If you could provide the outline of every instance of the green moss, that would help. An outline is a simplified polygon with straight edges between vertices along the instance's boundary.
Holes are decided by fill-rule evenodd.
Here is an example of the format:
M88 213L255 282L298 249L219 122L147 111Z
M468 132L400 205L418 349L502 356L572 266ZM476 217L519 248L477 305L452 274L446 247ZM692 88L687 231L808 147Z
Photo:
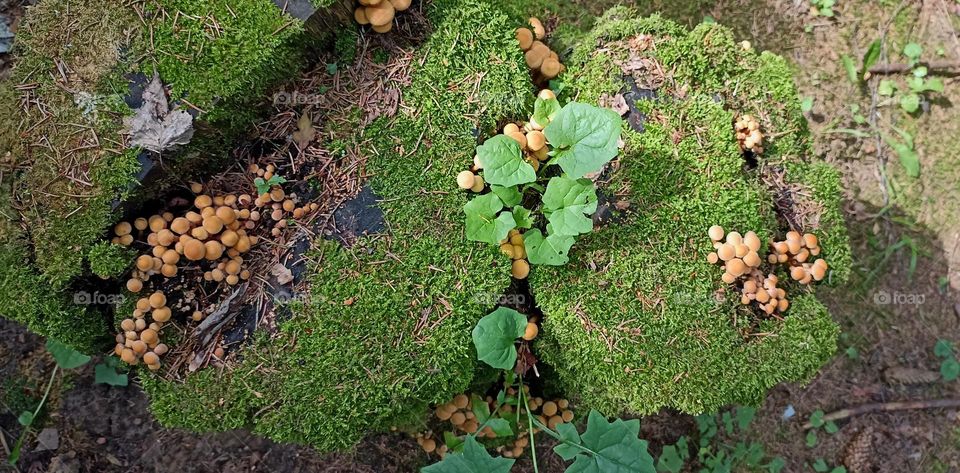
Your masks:
M371 185L380 198L389 234L362 240L350 250L328 241L317 241L311 260L311 291L293 305L294 317L280 325L279 332L243 349L240 365L227 372L208 370L190 376L183 385L150 379L143 383L150 395L153 414L163 423L199 430L218 430L245 425L276 440L308 443L322 450L349 448L368 433L420 422L428 404L448 400L471 385L476 364L469 332L475 323L491 309L486 301L509 285L508 265L494 248L475 245L462 239L462 207L468 196L449 192L453 176L471 161L480 131L494 129L499 118L522 116L532 94L529 78L506 17L477 0L434 1L427 13L435 28L416 60L411 84L403 93L407 114L378 121L346 140L373 143L367 168L372 173Z
M202 111L200 119L231 129L247 126L256 115L252 106L262 99L264 91L278 78L298 69L303 39L302 23L283 13L269 0L213 0L202 2L191 0L162 0L146 9L152 17L151 30L158 70L165 83L171 84L173 97L185 99Z
M10 285L26 290L40 285L28 299L48 298L51 305L60 300L45 291L63 290L84 271L84 256L93 254L90 266L97 272L117 269L90 252L116 218L113 209L136 193L141 198L155 191L138 188L134 177L140 169L136 150L126 148L122 119L132 113L121 98L127 91L126 73L142 70L150 76L155 67L177 95L203 110L193 143L181 153L165 154L166 170L179 177L193 175L226 160L230 140L257 115L255 110L267 87L299 67L303 27L267 0L186 2L159 1L146 8L146 29L132 4L92 2L88 0L42 1L28 11L15 43L16 65L9 83L0 86L0 102L5 110L21 110L17 117L4 113L0 137L0 175L7 181L0 184L3 200L15 202L18 212L4 212L4 227L25 227L29 232L17 237L16 250L6 256L32 269L27 274L19 269L8 271L7 278L29 274L28 278ZM47 308L47 313L28 313L31 304L17 310L16 319L37 330L53 329L52 314L76 312L70 307ZM62 338L74 335L40 331L43 335ZM168 181L159 178L157 188Z
M118 277L128 269L133 259L134 252L130 249L124 246L103 241L96 243L90 248L87 258L89 262L91 271L96 275L105 279Z
M711 412L728 403L757 403L771 386L783 380L808 379L835 350L838 329L823 306L808 290L781 277L792 304L783 321L758 316L720 281L721 269L705 261L712 248L705 230L716 223L730 230L755 230L762 240L782 236L770 191L760 176L769 167L785 165L787 178L813 188L812 203L823 208L820 231L827 258L839 279L849 273L849 247L839 208L840 187L836 172L826 165L805 163L808 140L785 63L774 55L743 51L728 31L717 25L700 25L688 34L661 18L638 19L629 9L617 8L608 12L578 50L562 79L572 87L567 94L591 102L625 89L617 63L630 53L619 40L641 33L653 35L655 46L639 54L676 74L659 89L657 98L636 103L646 118L642 134L624 126L625 151L606 191L630 202L625 218L581 239L570 253L571 263L561 267L536 267L530 278L535 297L545 315L543 331L534 349L556 372L561 386L584 403L612 415L624 411L647 414L668 406L692 413ZM735 116L744 112L764 117L764 130L773 137L758 170L746 171L731 127Z

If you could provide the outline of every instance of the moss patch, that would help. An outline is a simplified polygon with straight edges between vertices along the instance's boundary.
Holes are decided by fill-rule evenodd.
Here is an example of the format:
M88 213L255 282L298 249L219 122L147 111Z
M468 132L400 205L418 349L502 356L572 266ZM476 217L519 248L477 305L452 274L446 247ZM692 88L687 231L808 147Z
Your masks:
M4 226L22 228L6 257L30 270L27 279L14 281L23 275L21 268L0 269L11 286L34 291L22 297L47 300L47 313L31 313L29 304L8 315L44 335L72 340L77 334L46 331L57 326L48 322L55 313L74 313L76 309L45 292L64 289L85 270L84 259L88 254L93 271L117 272L92 248L116 219L115 207L135 193L143 193L134 179L140 168L136 150L128 149L122 121L131 111L122 99L127 92L126 73L142 71L150 76L156 69L164 81L174 87L174 99L186 100L201 111L194 142L180 154L165 153L165 163L180 177L197 174L204 164L223 162L229 140L254 119L265 88L298 68L303 39L301 23L284 14L269 0L187 2L167 0L133 4L92 2L86 0L42 1L29 9L15 41L16 66L9 82L0 85L0 102L5 110L20 110L19 115L2 117L0 137L0 189L10 211L3 214ZM94 346L93 337L83 342L83 346Z
M474 323L491 309L486 302L509 285L507 265L494 248L477 246L462 239L462 206L468 197L451 189L452 176L472 159L478 136L492 132L499 118L521 117L533 95L521 53L514 47L512 29L506 16L475 0L434 1L428 12L435 31L421 48L411 85L403 91L407 113L389 121L382 118L350 139L369 142L371 185L379 196L390 234L363 240L349 250L327 241L317 241L312 259L311 292L294 306L295 315L272 337L242 349L243 362L222 375L209 369L189 377L183 385L148 378L144 381L155 416L163 423L201 430L217 430L245 425L276 440L308 443L322 450L349 448L370 432L387 430L391 425L411 425L421 420L428 403L440 402L467 388L474 376L476 361L469 335Z
M601 229L575 245L568 265L559 268L536 267L530 279L535 298L545 314L543 333L534 350L557 371L561 386L587 404L611 415L624 411L647 414L668 406L692 413L711 412L728 403L757 403L776 382L810 377L834 352L838 329L825 309L806 288L785 283L792 305L783 322L761 317L739 302L739 295L724 289L720 269L705 261L712 248L705 232L713 224L740 231L755 230L762 240L781 236L772 196L760 175L785 165L787 177L814 187L813 198L824 210L820 229L827 257L839 279L849 274L849 248L839 209L839 182L829 166L805 164L808 141L785 62L774 55L743 51L723 26L702 24L689 33L661 18L640 19L628 8L611 9L576 52L562 80L572 87L566 94L595 104L604 93L611 95L627 90L617 64L632 57L654 60L671 73L657 92L657 99L638 101L636 105L646 116L644 133L624 127L625 150L607 191L631 203L626 220ZM770 139L758 169L745 172L731 123L742 112L759 116ZM639 34L652 35L650 47L632 53L618 41Z

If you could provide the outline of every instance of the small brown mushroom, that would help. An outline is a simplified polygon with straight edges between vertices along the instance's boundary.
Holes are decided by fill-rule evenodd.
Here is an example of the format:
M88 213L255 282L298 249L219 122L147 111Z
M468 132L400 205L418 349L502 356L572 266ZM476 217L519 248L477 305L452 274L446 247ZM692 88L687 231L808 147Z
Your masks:
M520 48L524 51L529 50L533 43L534 39L533 33L530 29L521 27L516 29L515 34L516 39Z
M367 6L365 12L370 24L374 26L383 26L391 23L395 15L395 10L392 4L388 1L380 1L378 4Z
M457 176L457 182L458 186L462 189L470 189L474 186L475 176L471 171L465 171L460 172Z

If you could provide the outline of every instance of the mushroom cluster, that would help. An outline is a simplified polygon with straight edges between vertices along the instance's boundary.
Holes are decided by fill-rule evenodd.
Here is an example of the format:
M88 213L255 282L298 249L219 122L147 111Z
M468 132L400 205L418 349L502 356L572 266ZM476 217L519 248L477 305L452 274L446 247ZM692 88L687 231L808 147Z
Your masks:
M708 254L707 259L711 264L723 263L725 271L721 279L729 285L741 281L741 304L748 305L755 301L763 311L769 315L775 312L784 313L789 307L789 301L785 290L777 287L779 280L777 276L771 273L765 276L759 267L762 261L759 255L761 244L757 234L751 231L742 236L736 231L726 233L722 227L715 225L708 229L708 234L716 251ZM809 259L822 253L818 239L814 234L808 233L802 235L795 231L789 231L784 241L770 241L767 262L772 265L785 264L790 267L790 275L792 279L806 285L813 281L820 281L825 277L828 266L825 260L821 258L811 263Z
M359 5L354 11L354 19L361 25L370 25L373 31L380 33L385 33L391 30L396 12L400 12L408 9L411 4L411 0L359 0Z
M435 408L435 416L442 421L449 421L453 426L453 432L476 434L477 438L497 439L497 434L489 427L479 430L479 424L473 412L473 399L466 394L459 394L451 401ZM572 422L574 418L574 413L567 399L546 400L540 397L528 398L528 405L531 413L543 424L554 430L561 424ZM528 424L522 420L519 425L521 429L517 437L508 443L497 447L498 453L507 458L516 458L521 456L529 444L528 432L522 429ZM438 445L429 432L416 434L417 441L427 453L435 452L442 458L447 451L446 445ZM499 415L504 417L515 415L514 406L508 404L500 405ZM488 395L485 400L491 412L496 408L496 400ZM517 396L517 390L511 386L506 386L506 395ZM529 396L529 386L523 386L524 394ZM526 415L526 409L521 406L518 411L522 415ZM539 428L535 428L534 433L539 432Z
M124 319L120 324L122 331L116 337L115 354L131 366L136 365L142 360L150 370L155 371L160 368L160 357L168 352L168 347L160 341L160 333L165 323L169 321L172 315L172 311L167 305L167 298L163 292L158 291L147 297L141 298L137 302L131 318ZM152 321L147 321L148 315Z
M782 241L773 241L770 245L771 252L768 256L768 262L773 263L788 264L790 268L790 277L801 284L807 285L814 281L821 281L826 275L828 265L826 261L821 258L811 262L812 258L819 255L821 250L817 236L810 233L801 234L795 231L791 231L786 234L786 239Z
M296 194L287 196L279 185L272 186L269 191L255 197L248 194L206 195L200 183L191 183L191 190L196 196L193 202L193 209L179 216L166 212L146 218L138 218L133 223L121 222L114 229L119 238L128 238L132 242L134 228L142 237L151 250L136 259L135 268L125 287L130 291L138 294L153 275L159 274L166 278L178 276L179 266L198 265L209 261L209 269L202 274L205 281L225 282L230 285L236 285L242 280L249 280L252 274L244 266L243 254L247 254L260 238L251 233L265 221L272 222L272 236L279 236L287 224L287 218L300 219L318 208L316 203L298 207ZM248 170L252 175L270 180L275 172L273 164L262 168L253 163Z
M500 242L500 248L501 252L512 260L511 272L513 277L517 279L525 279L529 276L530 266L526 259L526 254L523 235L517 229L513 229L508 233L508 237Z
M251 212L251 217L256 216L255 222L261 220L261 215L268 215L272 224L271 235L277 237L281 235L283 230L288 227L288 219L300 220L319 209L318 203L312 203L300 205L300 200L296 193L286 194L280 185L274 185L266 192L254 199L253 204L257 209ZM248 169L250 173L267 181L274 177L275 168L272 164L262 168L256 164L251 164Z
M763 135L760 131L760 124L752 115L742 115L735 121L735 125L736 136L741 150L748 150L757 155L763 154Z
M708 232L716 251L710 253L707 258L711 265L722 261L725 271L721 279L726 283L730 284L759 267L762 261L758 253L761 247L761 242L756 233L751 231L743 235L735 231L727 233L724 242L724 230L721 226L713 225Z
M566 69L560 61L558 54L552 50L542 41L546 35L545 29L541 21L533 16L528 21L530 28L524 27L517 28L515 36L521 49L525 52L525 60L528 67L538 76L537 81L549 80L554 78Z
M743 282L741 293L741 303L748 306L751 302L756 301L764 312L769 315L773 314L776 310L782 313L788 309L790 303L787 299L785 290L777 287L778 279L776 275L770 274L764 277L762 272L758 270L753 270Z

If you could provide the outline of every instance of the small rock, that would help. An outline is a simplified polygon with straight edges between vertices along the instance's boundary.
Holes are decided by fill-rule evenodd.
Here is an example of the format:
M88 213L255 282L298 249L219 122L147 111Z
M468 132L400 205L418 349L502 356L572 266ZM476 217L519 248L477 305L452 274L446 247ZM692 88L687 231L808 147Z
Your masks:
M43 428L37 436L38 445L35 450L38 451L57 450L59 447L59 434L57 428Z

